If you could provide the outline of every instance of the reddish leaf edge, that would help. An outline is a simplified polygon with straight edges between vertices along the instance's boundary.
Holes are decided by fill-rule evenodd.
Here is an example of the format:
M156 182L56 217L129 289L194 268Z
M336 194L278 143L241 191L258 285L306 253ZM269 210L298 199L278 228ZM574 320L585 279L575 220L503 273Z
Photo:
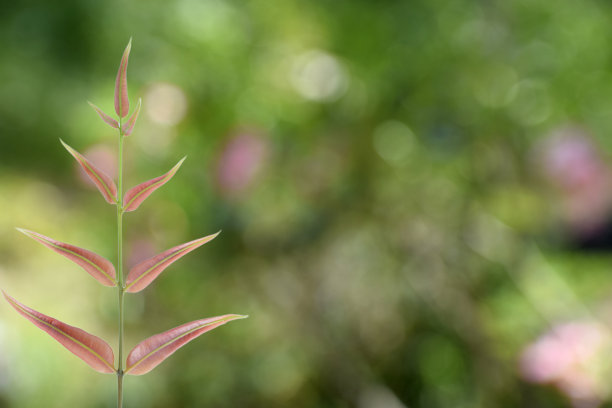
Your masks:
M94 104L88 100L88 104L93 108L103 121L112 127L118 129L119 125L118 121L113 118L107 114Z
M105 286L113 287L117 285L116 278L111 276L98 265L92 261L81 255L67 248L59 246L54 243L54 240L42 234L29 230L17 227L15 229L20 232L32 239L40 243L41 239L46 244L77 257L82 260L88 263L102 274L111 284L106 283L101 281L94 276L93 277ZM93 252L83 248L79 248L89 252ZM100 255L96 254L104 259L107 259ZM66 244L72 246L74 245L68 244Z
M142 98L139 98L136 107L133 112L128 119L123 125L122 127L122 131L124 136L129 136L133 131L133 129L138 118L141 107L142 102Z
M144 194L147 194L144 200L157 189L162 186L166 183L174 176L181 166L187 157L188 156L184 156L176 165L165 174L157 178L160 180L158 180L132 196L133 192L143 185L148 184L151 180L142 183L132 188L126 192L124 199L123 212L129 212L134 211L143 203L138 203L136 206L132 207L133 202Z
M109 204L116 205L118 201L117 196L117 189L112 178L91 164L84 156L67 144L60 138L60 141L64 147L75 159L86 172L88 177L92 180L104 198ZM101 175L107 177L111 185L107 184L100 176ZM93 176L93 177L87 172L88 170Z
M218 232L206 236L172 248L161 253L170 251L183 245L187 245L174 253L169 254L135 278L131 276L136 268L142 264L160 255L159 254L144 260L131 268L127 276L125 290L128 293L136 293L142 291L147 287L172 263L173 263L188 253L209 242L216 238L223 230L219 230ZM160 265L168 261L169 259L173 259L171 263L165 266L151 281L141 288L135 289L131 288L139 282L139 281L145 278Z
M177 350L203 334L233 320L247 319L249 315L228 314L228 315L219 316L218 320L209 321L185 332L150 351L144 356L131 365L127 365L133 352L134 352L140 347L144 346L145 342L153 339L159 336L163 336L183 326L198 322L198 320L192 321L162 333L154 335L142 341L131 350L126 360L126 370L123 372L128 375L142 375L151 371L168 358ZM148 369L142 372L132 373L132 371L156 353L167 347L171 347L175 343L195 332L202 330L203 331L184 343L179 345L167 355L161 358ZM210 326L215 326L207 330L203 330ZM201 320L211 320L210 319L199 319Z
M127 68L129 60L129 56L131 49L132 39L131 37L123 53L117 74L115 86L115 94L114 98L116 114L121 118L127 116L129 112L129 104L127 84Z
M71 349L61 343L67 350L74 354L96 371L103 373L112 374L116 373L117 371L113 364L110 363L99 354L92 349L62 330L47 322L39 318L27 310L28 309L34 310L17 301L3 290L1 291L6 300L18 313L27 315L30 318L49 328L55 332L75 343L96 357L108 369L103 371L95 368L82 358L74 353ZM108 346L113 355L112 349L108 343L102 339L87 332L77 327L69 325L56 319L36 311L39 314L58 322L79 330L90 336L97 338Z

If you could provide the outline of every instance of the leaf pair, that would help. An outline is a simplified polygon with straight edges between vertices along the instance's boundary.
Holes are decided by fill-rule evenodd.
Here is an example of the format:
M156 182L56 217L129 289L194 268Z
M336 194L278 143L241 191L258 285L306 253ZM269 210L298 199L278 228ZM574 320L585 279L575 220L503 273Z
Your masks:
M116 79L114 101L116 115L117 114L121 119L127 116L129 112L129 105L127 81L127 71L129 55L131 50L131 43L131 38L123 53ZM128 135L132 133L136 121L139 114L141 104L141 100L139 99L137 106L132 114L125 124L121 128L122 135ZM98 114L104 122L115 128L119 129L119 122L105 113L99 108L90 102L89 103Z
M140 97L134 111L127 121L123 124L121 128L123 135L127 136L132 133L139 114L142 102ZM119 127L119 122L115 119L108 115L104 112L98 107L92 103L88 101L89 105L95 110L105 123L109 124L112 127L118 129Z
M81 329L67 324L29 308L3 292L4 297L16 311L52 337L95 370L102 373L115 373L114 354L112 349L107 342ZM224 315L190 322L160 334L155 335L139 343L128 355L125 373L133 375L141 375L150 371L183 346L206 332L233 320L245 318L248 316L236 315Z
M17 228L21 232L74 262L80 266L88 273L102 284L106 286L116 286L116 272L112 263L105 258L91 251L58 241L33 231ZM133 293L143 290L165 270L170 265L185 255L215 238L220 232L213 234L176 246L160 254L145 260L131 268L126 280L126 291Z
M111 204L115 204L118 202L117 195L117 188L112 178L96 167L87 159L81 154L60 139L61 142L68 152L75 158L78 163L98 189L106 201ZM136 210L144 200L159 188L168 182L176 173L182 164L186 157L184 157L169 171L163 175L140 184L127 191L124 198L123 211L127 212Z

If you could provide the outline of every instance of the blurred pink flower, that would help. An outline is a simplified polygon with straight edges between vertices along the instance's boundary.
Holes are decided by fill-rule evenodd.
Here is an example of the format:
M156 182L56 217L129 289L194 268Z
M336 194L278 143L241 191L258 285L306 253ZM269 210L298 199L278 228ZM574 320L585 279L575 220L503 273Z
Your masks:
M580 189L598 179L599 174L605 171L605 164L601 159L592 142L586 134L578 129L569 128L554 133L548 141L545 166L549 177L562 189L569 192L576 189Z
M530 382L555 385L561 392L571 399L575 407L596 407L609 391L609 386L602 384L602 378L598 361L603 353L609 351L611 345L608 333L604 326L595 322L572 322L555 327L526 348L521 357L520 368L523 378Z
M229 140L225 146L219 157L216 168L216 181L222 193L227 196L237 196L244 192L254 181L263 164L267 151L267 145L264 139L252 133L240 133Z
M598 233L608 222L612 213L612 188L608 181L612 173L603 159L595 142L583 129L576 127L565 127L556 130L538 147L538 160L542 165L542 169L549 182L559 190L564 219L573 233L579 237L588 237Z

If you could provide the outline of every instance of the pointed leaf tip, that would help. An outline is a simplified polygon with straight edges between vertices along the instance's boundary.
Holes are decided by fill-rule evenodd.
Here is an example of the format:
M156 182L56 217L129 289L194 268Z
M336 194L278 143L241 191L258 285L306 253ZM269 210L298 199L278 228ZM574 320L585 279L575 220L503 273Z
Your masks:
M88 101L88 103L98 114L103 121L108 124L112 127L118 129L119 127L119 123L114 119L105 113L98 107L92 103Z
M127 121L122 127L122 131L125 136L130 135L132 132L140 111L142 98L139 98L137 105L134 111Z
M16 229L25 235L35 240L54 251L64 256L83 268L89 274L103 285L108 286L115 286L116 273L113 264L103 257L91 251L52 239L36 232L20 228Z
M47 333L67 349L86 363L95 370L102 373L115 373L114 362L114 355L111 347L102 339L74 326L69 325L51 317L36 311L20 303L3 291L3 295L8 302L17 312L30 321L36 326Z
M60 138L61 143L66 149L77 161L81 167L96 186L107 202L111 204L116 204L117 200L117 188L112 178L102 171L98 169L89 161L85 157L68 145Z
M135 293L144 289L164 271L170 265L188 253L192 251L215 238L220 232L185 243L167 250L160 254L145 260L134 266L130 271L127 277L125 290L131 293Z
M124 211L128 212L136 210L144 200L156 190L168 182L176 173L182 164L186 157L184 157L169 171L163 175L140 184L127 191L124 198Z
M139 343L129 354L127 358L125 373L131 375L142 375L149 372L169 357L177 350L186 344L203 334L230 321L245 318L241 315L233 315L230 314L221 316L193 321L182 325L167 331L153 336Z
M131 49L132 40L131 38L123 53L116 79L115 90L115 111L119 117L124 117L128 115L129 111L129 105L127 83L127 69L129 56Z

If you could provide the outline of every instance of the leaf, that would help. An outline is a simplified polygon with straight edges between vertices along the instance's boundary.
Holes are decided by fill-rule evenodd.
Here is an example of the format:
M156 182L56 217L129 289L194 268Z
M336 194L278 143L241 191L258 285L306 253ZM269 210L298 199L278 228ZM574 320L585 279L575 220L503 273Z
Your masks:
M247 318L249 316L229 314L221 316L194 321L153 336L139 343L129 354L127 358L125 374L140 375L146 374L170 356L177 350L192 340L207 332L232 320Z
M101 119L112 127L118 129L119 127L119 123L114 119L102 111L102 110L92 103L88 101L89 105L97 112Z
M122 127L122 131L125 136L130 135L132 132L135 124L138 117L141 106L141 98L139 98L137 105L134 111L127 121Z
M124 211L128 212L136 210L144 200L156 190L170 180L179 169L186 157L182 158L170 171L163 175L140 184L130 189L124 196Z
M192 251L215 238L220 232L188 242L170 249L162 253L143 261L131 268L127 278L125 290L132 293L139 292L145 288L160 274L170 265L188 253Z
M130 40L124 51L118 71L116 79L114 100L116 113L120 118L127 116L129 112L129 105L127 85L127 72L128 60L131 48L132 39L130 37Z
M20 303L2 291L5 298L15 310L39 328L46 332L71 352L81 359L95 370L102 373L115 373L114 362L114 355L110 346L103 340L82 330L59 321L53 318L40 313Z
M115 280L116 276L115 269L112 263L103 257L91 251L58 241L35 232L24 229L17 228L18 231L39 242L47 247L71 260L80 266L93 277L105 286L116 286Z
M113 180L106 174L102 171L98 169L89 161L85 157L65 143L64 141L60 139L61 143L76 160L99 190L107 202L111 204L117 204L117 189Z

